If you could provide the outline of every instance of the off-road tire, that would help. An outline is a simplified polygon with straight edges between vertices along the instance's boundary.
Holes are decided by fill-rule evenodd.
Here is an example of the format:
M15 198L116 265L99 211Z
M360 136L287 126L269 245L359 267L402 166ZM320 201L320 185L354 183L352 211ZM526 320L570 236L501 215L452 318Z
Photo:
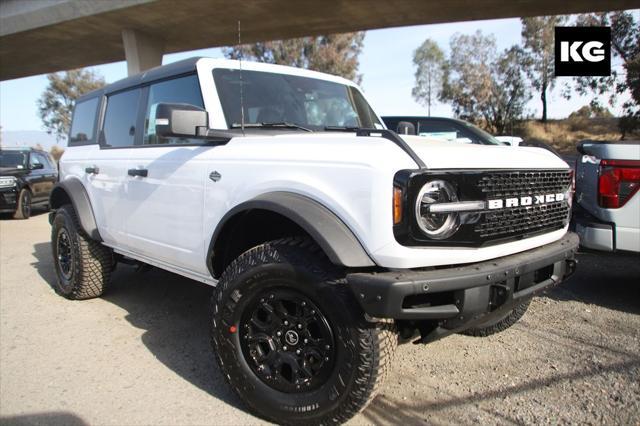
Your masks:
M506 315L487 324L465 330L460 334L476 337L485 337L504 331L521 319L528 309L532 299L528 299L528 300L518 305Z
M23 188L18 195L17 205L16 210L13 216L14 219L28 219L31 215L31 211L32 207L31 203L32 197L31 193L28 188Z
M105 291L109 282L111 272L113 268L113 255L111 249L92 239L81 229L75 211L71 205L65 205L57 209L52 225L52 251L57 279L53 287L56 292L68 299L75 300L89 299L101 296ZM67 274L63 272L60 257L58 239L66 232L70 254L71 263Z
M266 243L247 251L230 264L222 275L212 298L211 341L216 358L228 383L245 403L254 411L265 418L280 424L334 424L344 422L365 408L376 394L385 378L398 342L398 338L393 321L368 322L351 292L341 279L342 275L313 242L302 238L287 238ZM271 387L250 368L242 349L239 322L244 310L251 305L253 299L272 289L293 289L311 300L327 318L335 337L336 360L326 381L319 387L309 391L286 393Z

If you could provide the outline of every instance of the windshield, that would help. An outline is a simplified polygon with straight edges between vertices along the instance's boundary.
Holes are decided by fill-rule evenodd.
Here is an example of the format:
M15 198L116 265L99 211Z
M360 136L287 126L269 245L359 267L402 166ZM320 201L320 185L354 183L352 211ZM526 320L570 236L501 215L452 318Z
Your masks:
M265 72L242 70L242 98L245 124L261 124L288 123L315 131L323 130L327 127L351 127L383 128L373 111L359 91L353 87L320 79ZM213 76L227 124L229 128L239 127L241 122L241 108L240 71L229 69L214 69Z
M4 168L23 169L26 167L27 157L27 153L19 152L0 151L0 167Z

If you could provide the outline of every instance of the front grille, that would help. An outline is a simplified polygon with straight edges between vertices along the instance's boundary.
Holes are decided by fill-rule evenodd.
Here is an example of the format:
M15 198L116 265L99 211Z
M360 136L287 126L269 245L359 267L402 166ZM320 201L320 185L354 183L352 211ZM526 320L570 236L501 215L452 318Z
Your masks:
M484 213L482 218L474 227L474 233L482 240L493 240L513 236L543 232L562 228L567 224L570 206L567 200L545 204L505 208ZM487 200L550 194L565 194L571 184L571 173L568 169L557 171L530 171L490 172L478 178L477 185Z
M541 194L564 193L571 183L571 175L569 170L563 170L561 171L531 171L501 172L489 173L481 177L478 182L478 186L488 199L513 196L523 196Z
M394 185L407 189L407 198L411 203L416 201L421 188L430 181L443 180L452 184L456 188L458 201L486 201L485 209L458 213L459 229L448 238L440 240L429 238L420 228L412 209L407 209L402 221L393 228L395 238L401 244L407 246L427 246L478 247L494 245L555 231L566 227L570 216L572 173L569 169L536 170L532 169L510 170L501 169L491 170L452 170L417 172L410 170L398 172L394 179Z
M474 227L474 231L481 239L493 239L515 235L534 233L546 230L561 229L567 224L569 211L569 206L567 202L563 201L543 205L508 208L497 210L484 214L484 219Z

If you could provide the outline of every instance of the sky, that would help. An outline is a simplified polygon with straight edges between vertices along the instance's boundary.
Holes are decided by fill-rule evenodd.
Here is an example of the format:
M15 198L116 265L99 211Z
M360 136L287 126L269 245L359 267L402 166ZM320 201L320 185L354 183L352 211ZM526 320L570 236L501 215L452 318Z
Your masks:
M454 33L470 34L478 30L495 36L499 51L521 42L521 25L519 19L502 19L404 27L367 31L360 59L359 73L363 74L362 88L373 107L380 115L426 115L426 108L415 102L411 96L414 80L413 52L427 37L435 40L446 53L449 49L449 39ZM41 122L37 115L36 102L48 84L45 75L29 77L0 82L0 123L3 131L43 130ZM560 86L571 78L558 78L555 90L548 97L548 113L550 118L563 118L589 102L591 98L575 95L568 101L560 96ZM126 77L126 62L90 67L103 76L110 83ZM164 55L163 64L194 56L223 57L222 50L214 48ZM431 111L434 116L452 116L451 107L438 103ZM539 97L535 94L527 106L528 111L539 117L541 109ZM613 112L620 115L621 110L619 104Z

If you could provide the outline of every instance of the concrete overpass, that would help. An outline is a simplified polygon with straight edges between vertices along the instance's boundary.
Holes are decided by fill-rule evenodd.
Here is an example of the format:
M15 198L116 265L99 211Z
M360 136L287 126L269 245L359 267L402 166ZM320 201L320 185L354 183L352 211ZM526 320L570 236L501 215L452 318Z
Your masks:
M266 0L108 0L0 0L0 80L4 80L57 71L126 60L130 75L161 64L163 54L196 49L237 44L237 21L242 20L242 41L246 43L313 35L400 26L486 19L574 13L639 8L640 0Z

